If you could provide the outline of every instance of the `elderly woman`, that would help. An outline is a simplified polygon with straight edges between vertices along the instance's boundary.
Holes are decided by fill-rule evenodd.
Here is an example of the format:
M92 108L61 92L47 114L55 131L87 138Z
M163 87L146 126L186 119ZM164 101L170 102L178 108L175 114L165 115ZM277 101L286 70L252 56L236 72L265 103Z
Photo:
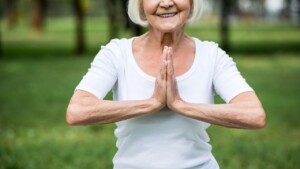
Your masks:
M67 112L67 122L71 125L90 125L112 123L116 123L117 127L115 131L118 150L113 160L115 169L214 169L220 168L212 154L206 129L212 124L232 128L251 129L262 128L265 124L265 114L261 104L255 93L240 74L231 58L214 43L200 40L189 36L184 32L185 24L195 22L200 17L202 6L202 0L129 0L128 12L132 22L148 27L148 32L138 37L127 39L113 40L101 49L93 61L89 70L77 87L68 107ZM228 104L213 104L215 93L221 96ZM112 88L114 96L114 101L102 100L105 96Z

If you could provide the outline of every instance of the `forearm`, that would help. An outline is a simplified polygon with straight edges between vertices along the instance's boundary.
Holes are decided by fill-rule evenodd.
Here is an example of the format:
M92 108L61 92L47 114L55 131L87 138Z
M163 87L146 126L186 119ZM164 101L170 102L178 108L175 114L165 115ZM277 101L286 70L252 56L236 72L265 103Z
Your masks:
M217 125L233 128L250 129L263 128L265 124L265 114L263 108L258 104L249 103L229 104L197 104L189 103L182 101L179 105L176 111L181 114L188 117L206 122Z
M112 123L143 115L151 113L159 110L159 106L156 102L151 99L146 100L130 101L118 101L100 100L96 98L88 97L81 97L79 102L76 98L71 100L67 110L67 122L71 125L86 125L101 124Z

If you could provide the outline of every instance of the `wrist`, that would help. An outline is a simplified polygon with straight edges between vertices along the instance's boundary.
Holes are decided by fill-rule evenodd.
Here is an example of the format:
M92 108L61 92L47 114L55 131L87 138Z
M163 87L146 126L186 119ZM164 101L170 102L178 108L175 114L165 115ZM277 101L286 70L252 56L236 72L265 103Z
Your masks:
M183 100L179 99L175 101L169 106L168 106L171 110L180 114L184 114L184 108L186 104L187 103Z
M148 100L151 108L152 112L156 112L160 110L165 107L165 104L164 104L158 100L154 98L151 98Z

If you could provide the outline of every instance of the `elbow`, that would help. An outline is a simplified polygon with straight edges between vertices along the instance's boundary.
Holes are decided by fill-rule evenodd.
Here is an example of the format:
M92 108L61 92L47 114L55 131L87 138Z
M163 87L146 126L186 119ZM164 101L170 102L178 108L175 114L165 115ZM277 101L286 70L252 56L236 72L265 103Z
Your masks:
M75 126L80 124L78 118L78 111L76 107L77 106L71 105L69 105L66 112L66 120L67 124L71 126Z
M256 126L256 129L261 129L265 128L266 124L266 120L265 117L261 117L257 120L256 124L255 128Z
M255 119L253 123L253 128L256 129L261 129L265 128L266 124L266 116L264 111L262 108L258 111L257 111L254 119Z

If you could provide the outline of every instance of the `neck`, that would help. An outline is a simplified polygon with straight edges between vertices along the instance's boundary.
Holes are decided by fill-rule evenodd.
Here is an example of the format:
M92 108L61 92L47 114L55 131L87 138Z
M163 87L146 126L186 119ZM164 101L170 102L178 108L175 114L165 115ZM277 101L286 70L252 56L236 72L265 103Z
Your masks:
M173 48L173 50L176 50L179 45L184 39L185 35L184 33L184 29L177 30L173 32L163 32L150 28L148 34L147 32L148 41L149 39L149 44L152 46L158 47L162 49L165 47L163 46L168 46Z

